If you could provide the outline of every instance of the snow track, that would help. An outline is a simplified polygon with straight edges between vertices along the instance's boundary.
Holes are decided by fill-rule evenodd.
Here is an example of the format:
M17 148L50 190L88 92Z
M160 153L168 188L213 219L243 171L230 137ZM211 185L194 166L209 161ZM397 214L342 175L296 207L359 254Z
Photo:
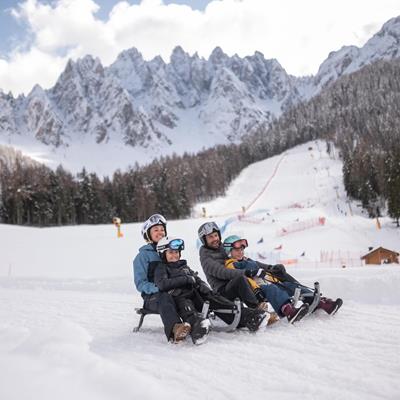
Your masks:
M83 394L85 399L132 398L153 399L155 395L170 399L179 396L207 399L241 399L246 393L258 396L271 396L276 399L291 399L299 393L306 399L394 399L398 398L398 377L400 373L399 341L400 329L400 297L397 293L390 300L385 293L393 291L399 283L400 271L396 270L382 272L381 284L372 284L379 275L369 272L357 280L351 272L344 278L342 270L329 269L319 275L320 282L329 282L329 291L340 285L346 304L335 317L318 312L293 327L284 321L253 334L244 330L231 333L212 332L206 345L195 347L189 342L177 346L166 343L160 319L156 316L147 316L139 334L130 332L138 320L133 307L140 305L140 297L124 293L124 280L84 282L93 289L85 292L80 281L71 281L67 290L56 280L0 279L0 366L2 370L0 390L0 397L8 400L28 398L22 395L18 383L23 376L27 392L35 392L34 398L47 399L56 390L57 382L64 387L61 399ZM361 296L373 285L375 294L372 300L367 296ZM306 279L310 272L304 269L302 276ZM120 284L121 292L116 291Z

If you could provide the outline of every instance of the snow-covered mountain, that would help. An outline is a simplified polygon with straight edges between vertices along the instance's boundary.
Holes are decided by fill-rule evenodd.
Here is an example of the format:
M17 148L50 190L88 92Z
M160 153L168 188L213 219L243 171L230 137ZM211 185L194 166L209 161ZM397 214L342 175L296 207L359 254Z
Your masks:
M300 98L292 79L276 60L266 60L260 52L243 59L237 56L229 57L219 48L215 49L207 61L196 54L191 56L178 47L173 51L169 65L159 57L147 62L135 48L122 52L114 63L107 68L103 67L99 59L88 56L75 62L70 60L53 88L44 91L38 84L27 96L21 96L16 99L10 94L0 93L1 112L0 121L0 136L3 142L24 147L31 143L48 145L58 154L74 153L83 146L85 150L97 148L93 144L112 145L101 147L109 150L128 146L131 164L139 157L130 147L138 149L148 158L174 151L186 150L193 151L219 143L239 140L243 134L247 133L261 124L268 123L273 115L279 114L283 109Z
M363 66L382 59L389 60L400 57L400 16L387 21L378 33L377 33L361 48L354 46L344 46L339 51L331 52L326 60L322 63L314 80L315 91L319 91L325 85L331 83L343 75L351 73L363 67Z
M189 55L180 47L175 48L168 64L159 57L147 62L135 48L121 52L113 64L105 68L98 59L89 56L69 62L53 88L44 91L38 84L27 96L14 97L0 91L0 143L11 145L30 153L34 152L74 170L84 167L99 172L109 172L137 161L141 163L172 152L195 151L221 143L239 141L242 136L269 122L293 104L310 98L342 75L356 70L369 63L381 58L390 59L400 55L400 17L391 20L361 48L350 46L330 54L315 77L298 78L288 75L278 61L267 59L260 53L242 58L236 55L229 57L218 46L207 59Z

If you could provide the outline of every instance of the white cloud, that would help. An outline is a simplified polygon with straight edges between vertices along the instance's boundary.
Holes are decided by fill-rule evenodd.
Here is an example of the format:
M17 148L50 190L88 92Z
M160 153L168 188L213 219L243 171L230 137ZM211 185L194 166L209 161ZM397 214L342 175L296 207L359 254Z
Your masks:
M18 93L27 93L36 82L46 88L52 86L69 58L75 59L90 54L99 57L105 65L111 64L121 50L136 46L147 60L159 54L167 61L175 45L180 45L191 54L197 51L202 56L207 57L215 47L219 46L229 55L236 53L242 56L252 54L257 50L263 52L266 58L276 58L290 74L301 75L316 73L319 66L332 50L338 50L344 45L361 45L389 19L400 14L399 0L364 0L325 2L318 0L288 0L281 2L266 0L212 0L204 11L193 10L189 6L173 4L165 5L162 0L144 0L138 5L132 5L125 1L116 2L106 21L99 20L95 15L99 7L95 0L59 0L53 6L41 4L39 0L26 0L13 15L28 24L31 32L28 49L24 46L18 48L4 60L0 60L0 88Z

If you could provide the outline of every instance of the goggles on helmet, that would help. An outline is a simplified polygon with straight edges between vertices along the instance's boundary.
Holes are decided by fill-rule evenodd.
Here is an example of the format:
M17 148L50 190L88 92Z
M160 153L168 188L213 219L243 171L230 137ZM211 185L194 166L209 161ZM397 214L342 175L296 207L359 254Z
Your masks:
M165 218L160 214L155 214L150 217L149 218L147 221L149 224L149 225L153 226L159 224L164 224L164 226L167 222Z
M200 227L198 233L199 238L201 238L204 236L211 234L211 233L216 231L218 232L220 231L219 228L215 222L207 222Z
M165 243L163 242L168 238L165 238L161 239L157 246L157 252L162 253L168 249L179 251L185 250L184 249L184 242L183 240L178 238L174 239L172 239L169 241Z
M142 235L143 236L145 240L150 241L149 232L149 231L153 226L160 225L164 226L165 231L167 222L165 218L160 214L154 214L151 216L143 223L141 231Z
M231 243L224 243L224 247L230 249L245 249L247 246L248 248L248 241L245 239L241 239Z

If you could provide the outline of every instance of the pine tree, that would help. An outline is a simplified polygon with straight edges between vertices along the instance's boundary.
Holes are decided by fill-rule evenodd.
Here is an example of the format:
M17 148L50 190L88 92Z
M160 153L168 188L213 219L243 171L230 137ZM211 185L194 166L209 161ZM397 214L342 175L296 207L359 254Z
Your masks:
M395 220L397 227L399 227L400 213L400 149L397 149L387 157L385 165L386 169L386 193L388 204L388 212L390 216Z

